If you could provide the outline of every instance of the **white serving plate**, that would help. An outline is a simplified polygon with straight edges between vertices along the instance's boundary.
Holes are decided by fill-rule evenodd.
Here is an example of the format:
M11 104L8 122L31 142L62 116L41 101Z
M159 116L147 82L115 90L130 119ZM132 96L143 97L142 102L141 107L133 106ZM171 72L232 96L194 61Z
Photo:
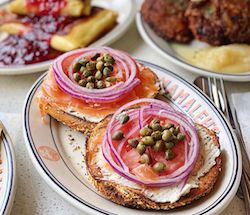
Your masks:
M2 163L0 161L0 214L3 215L9 215L14 201L16 186L16 170L15 155L13 146L10 138L7 134L6 130L4 128L4 132L0 136L0 156Z
M145 215L152 213L152 211L136 210L117 205L107 200L100 195L88 181L84 160L86 136L81 133L73 131L67 127L51 118L48 117L47 123L43 123L39 115L39 110L36 101L36 95L39 90L45 74L38 79L28 94L24 107L23 114L24 137L30 157L36 169L49 185L64 198L78 208L90 214L94 214ZM222 171L212 192L205 197L185 207L173 210L169 213L173 215L184 215L219 214L230 203L236 192L241 178L241 156L238 144L234 136L231 128L221 112L217 110L211 101L197 88L180 77L169 71L153 64L142 61L139 61L153 70L163 82L168 92L166 101L181 111L188 115L195 121L217 131L221 145L223 165ZM153 214L165 214L168 212L162 211L154 211Z
M89 47L100 46L108 45L120 38L125 32L128 28L134 19L136 12L136 8L134 4L133 0L93 0L93 5L96 6L112 9L118 12L118 24L109 32L90 45L89 46ZM18 75L27 74L44 71L48 69L53 60L43 62L29 65L20 66L4 67L0 67L0 75Z
M175 52L171 46L171 42L169 42L161 38L154 33L154 32L147 24L143 19L143 18L140 12L138 12L136 16L136 21L137 27L140 33L140 34L146 43L156 51L163 57L169 60L178 66L184 69L193 73L196 73L202 76L206 76L219 78L223 78L224 80L242 82L250 81L250 72L238 73L232 74L234 73L224 73L213 71L211 71L194 66L190 64ZM193 42L189 44L190 48L200 48L204 46L207 46L203 43L197 41L193 41Z

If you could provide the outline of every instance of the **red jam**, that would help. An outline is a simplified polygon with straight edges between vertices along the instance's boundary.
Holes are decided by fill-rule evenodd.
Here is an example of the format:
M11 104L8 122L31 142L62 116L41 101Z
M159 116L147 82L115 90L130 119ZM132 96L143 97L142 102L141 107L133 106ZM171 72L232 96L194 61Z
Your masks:
M35 14L40 15L60 15L60 11L66 6L66 4L65 0L26 0L26 7L27 7L29 11L33 11Z
M53 34L64 29L66 25L67 25L75 19L68 17L47 15L49 16L41 16L41 17L33 15L34 16L27 16L19 18L18 21L26 25L26 24L30 26L30 30L29 31L19 35L11 35L1 42L0 43L0 66L15 65L22 65L35 63L44 61L52 59L63 53L50 47L50 40Z

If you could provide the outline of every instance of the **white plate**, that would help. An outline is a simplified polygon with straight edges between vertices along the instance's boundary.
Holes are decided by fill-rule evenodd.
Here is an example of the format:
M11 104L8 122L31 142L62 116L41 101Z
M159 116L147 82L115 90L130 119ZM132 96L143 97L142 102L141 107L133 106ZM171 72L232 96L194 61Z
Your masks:
M0 163L0 214L3 215L9 215L14 201L16 185L15 186L16 176L15 166L16 168L15 159L15 155L14 151L13 146L9 137L6 133L6 131L4 131L4 132L0 137L0 153L1 153L0 157L2 161L2 163Z
M125 32L132 22L136 13L136 8L134 5L134 0L93 0L93 5L111 9L117 11L118 15L118 23L112 30L96 41L90 45L89 44L90 47L97 46L101 46L108 45L120 38ZM39 63L28 65L21 66L5 67L0 67L0 75L19 75L32 73L44 71L44 70L48 69L53 60L49 60L51 61L47 61Z
M47 124L44 124L39 117L39 110L36 101L36 96L45 75L45 73L33 86L27 96L23 112L24 134L28 151L33 163L38 171L48 184L64 198L80 209L91 214L115 214L124 215L133 214L138 215L152 214L152 211L143 211L131 209L117 205L107 200L100 195L87 180L84 160L85 146L85 137L82 133L74 132L62 124L49 117ZM205 197L185 207L171 211L172 215L185 215L218 214L230 203L236 192L240 181L241 173L241 155L237 144L230 127L224 118L222 113L217 111L214 105L204 96L202 92L192 85L173 73L155 65L141 61L145 65L151 68L159 77L164 83L169 93L167 95L168 101L178 109L189 115L197 122L205 125L212 129L217 130L221 145L223 165L222 171L212 192ZM163 211L155 212L154 210L154 214L167 214Z
M222 73L214 71L211 71L194 66L190 64L184 60L175 52L171 46L171 43L161 38L154 33L154 32L145 22L140 12L138 12L136 16L136 19L137 27L141 35L145 42L155 50L161 55L180 67L194 73L196 73L203 76L209 76L218 78L222 78L225 80L232 81L236 81L243 82L250 81L250 72L240 73L234 74L226 73ZM202 42L195 41L189 45L191 46L189 47L195 48L199 48L205 44L200 43Z

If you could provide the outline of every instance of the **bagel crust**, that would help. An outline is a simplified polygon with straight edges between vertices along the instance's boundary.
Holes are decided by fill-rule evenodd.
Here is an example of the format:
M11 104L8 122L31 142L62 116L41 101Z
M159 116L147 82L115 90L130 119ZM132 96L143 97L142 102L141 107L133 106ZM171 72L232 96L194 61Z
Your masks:
M87 142L86 158L86 162L89 173L89 180L97 189L100 192L107 198L117 204L132 208L143 209L168 210L179 207L189 204L193 201L202 197L209 193L212 189L216 181L221 170L221 155L218 156L215 161L216 163L205 175L199 178L199 184L197 188L192 188L189 193L181 197L178 201L171 203L170 202L160 203L154 201L150 199L145 196L141 189L132 188L123 184L119 184L114 181L105 180L100 168L94 161L97 151L101 149L98 148L94 142L97 134L105 131L109 120L109 116L96 126ZM201 125L197 125L198 131L205 131L207 135L209 135L215 146L220 147L218 140L215 133ZM203 141L200 134L199 136L200 142L203 143L204 139Z

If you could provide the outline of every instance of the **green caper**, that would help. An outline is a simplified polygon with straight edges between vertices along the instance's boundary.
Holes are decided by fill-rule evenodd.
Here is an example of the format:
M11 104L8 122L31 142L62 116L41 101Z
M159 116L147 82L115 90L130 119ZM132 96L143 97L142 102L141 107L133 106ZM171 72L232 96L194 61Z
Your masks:
M87 78L87 82L95 82L95 77L94 76L90 76Z
M151 160L151 157L146 153L144 153L140 158L139 162L142 164L150 164Z
M118 130L117 132L116 130L112 136L112 139L115 140L120 140L124 138L124 135L122 131Z
M111 77L106 78L106 81L109 82L114 82L118 79L117 78L113 76Z
M110 87L112 84L109 82L105 82L106 87Z
M178 135L178 134L180 131L180 127L178 126L176 126L174 132L173 133L174 135Z
M99 80L101 81L97 81L96 85L98 89L100 89L104 88L104 86L103 81Z
M86 77L86 78L92 75L92 72L88 70L85 70L83 73L84 77Z
M96 65L96 69L100 71L102 71L104 67L104 63L102 61L98 61Z
M151 125L156 123L160 123L160 120L156 118L155 117L152 121L151 119L150 125L151 127Z
M136 148L139 154L142 155L146 150L146 146L141 142L140 141Z
M136 138L132 138L134 139L129 139L128 142L128 144L134 148L136 148L139 143L138 139Z
M171 149L167 149L169 150L166 150L165 155L166 160L172 160L174 158L174 154L172 150Z
M104 61L109 63L112 64L115 62L114 58L108 54L105 54L104 57Z
M162 126L158 123L153 123L155 124L151 124L151 128L155 131L161 131L162 130Z
M169 129L174 126L172 123L167 123L163 126L164 128L165 129Z
M154 131L151 135L154 139L155 140L161 140L162 136L162 133L159 131Z
M153 147L154 151L158 152L163 150L164 148L164 143L160 140L159 139Z
M80 72L83 73L86 71L86 67L82 66L81 65Z
M151 131L153 130L147 127L145 127L140 130L140 135L143 136L147 136L151 135L153 131Z
M101 80L102 78L102 72L101 71L97 71L95 75L95 77L97 80Z
M113 65L109 63L105 63L104 66L108 68L112 71L114 70Z
M107 67L106 66L103 70L103 75L106 77L110 76L111 72L111 70Z
M172 149L174 147L174 143L172 142L166 142L165 144L165 148L168 149Z
M85 87L87 83L87 80L85 79L83 79L79 81L78 84L83 87Z
M86 65L89 61L85 59L81 59L80 61L79 59L79 64L80 64L84 67L86 67Z
M177 140L180 141L184 140L186 136L184 135L186 134L179 133L177 136Z
M95 70L96 66L96 63L95 62L91 62L91 61L87 63L86 66L87 70L91 70L89 71Z
M100 57L100 53L96 53L91 59L92 60L96 60Z
M79 71L81 67L81 64L79 62L75 62L73 65L73 71L74 73Z
M94 89L94 83L90 82L89 81L86 85L86 88L90 89Z
M129 121L130 117L126 114L122 114L119 118L120 123L123 124L124 124Z
M165 141L169 141L171 138L173 136L171 131L169 130L164 130L162 133L162 139Z
M175 129L176 128L172 127L168 130L172 132L172 135L174 133Z
M79 74L78 73L74 73L73 75L73 79L78 82L81 78Z
M153 138L154 137L148 136L146 136L142 138L142 142L146 145L150 145L151 146L155 144L155 142Z
M153 169L154 171L159 173L165 170L166 166L165 164L161 162L158 162L153 165Z

